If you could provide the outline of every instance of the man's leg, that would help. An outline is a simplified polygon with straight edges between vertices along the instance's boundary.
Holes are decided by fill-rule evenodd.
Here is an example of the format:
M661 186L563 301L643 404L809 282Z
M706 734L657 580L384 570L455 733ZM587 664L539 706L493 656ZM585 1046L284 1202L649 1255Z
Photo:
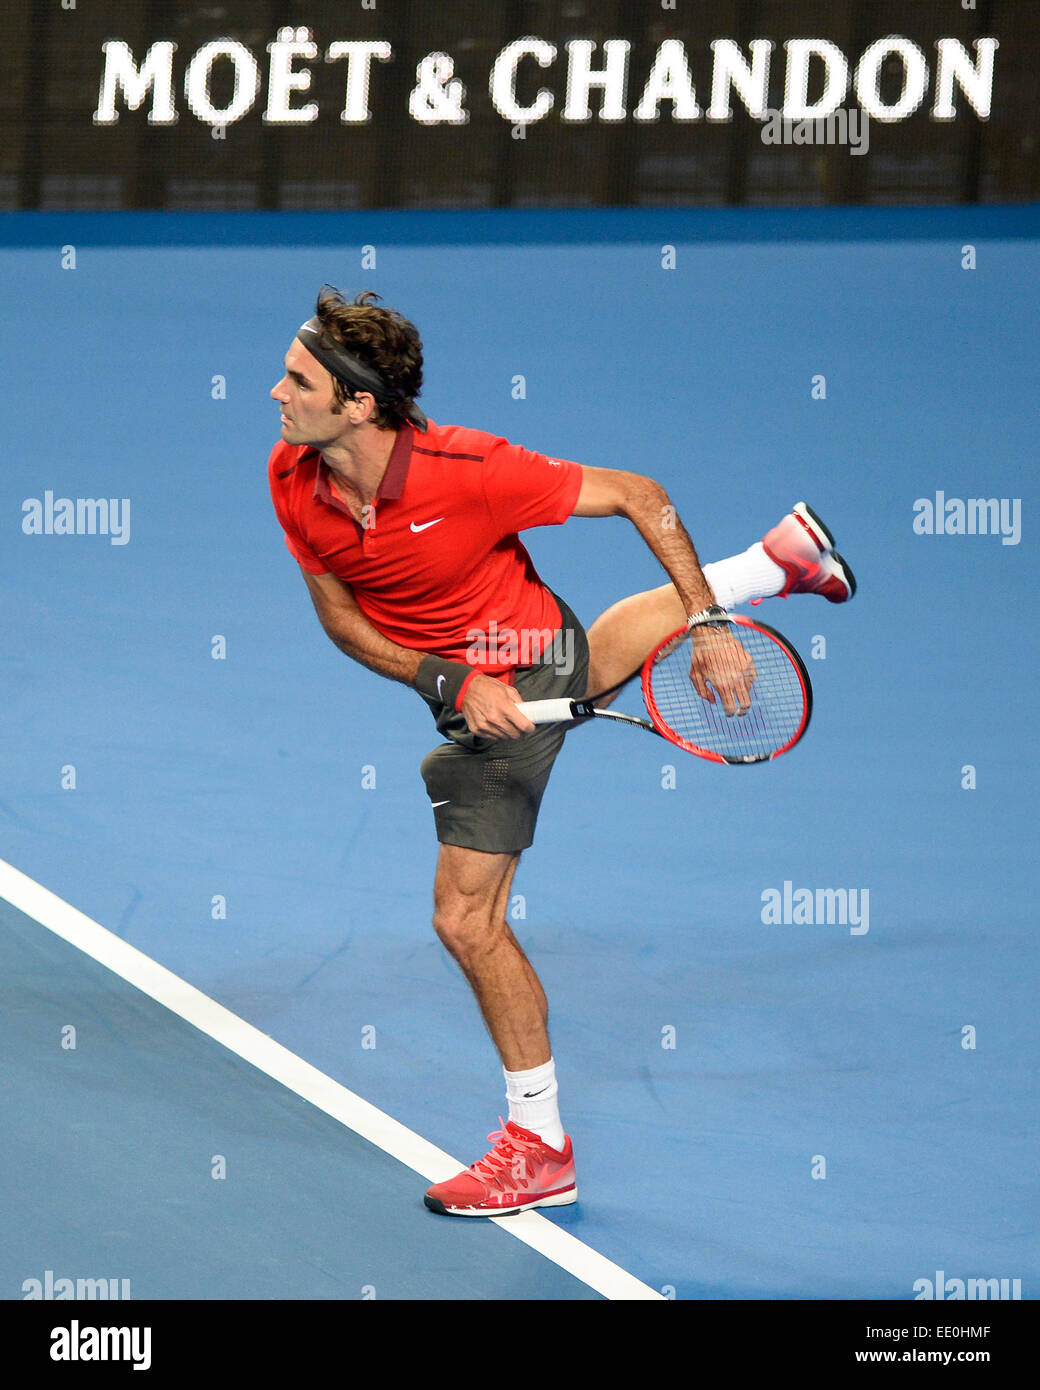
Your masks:
M434 891L434 923L438 936L460 966L473 991L503 1066L509 1117L487 1156L451 1180L433 1185L424 1196L427 1207L441 1214L479 1217L577 1200L573 1152L559 1113L555 1066L548 1039L546 993L506 921L514 873L523 848L531 844L540 803L554 762L566 736L563 726L546 725L523 741L473 740L463 724L442 715L437 726L452 742L440 745L423 759L422 772L434 814L440 848ZM574 630L566 669L541 664L516 673L516 688L524 699L574 697L584 691L588 654L584 630L561 598L560 607L565 626Z
M816 513L802 501L763 538L743 553L702 567L718 603L728 610L741 604L776 595L784 597L797 593L817 593L833 603L845 602L853 596L857 585L849 567L835 549L832 535ZM672 583L620 600L607 610L589 627L590 667L586 696L597 695L637 672L650 652L671 633L684 625L688 615ZM615 695L599 701L601 706L610 705Z
M557 1089L548 1038L546 998L540 982L504 919L519 853L487 853L442 843L435 882L435 926L438 936L460 965L473 990L504 1067L509 1088L510 1119L504 1130L489 1136L497 1142L485 1158L452 1179L433 1185L424 1196L426 1206L437 1213L464 1216L493 1216L523 1209L570 1204L578 1198L571 1142L563 1133L556 1104ZM516 1104L520 1118L513 1119Z
M588 629L590 656L587 696L596 695L639 671L643 662L659 643L684 624L688 616L676 588L670 583L626 598L614 604L598 617ZM616 693L598 702L600 707L608 706L616 697Z
M441 845L434 887L434 924L437 935L458 963L473 990L488 1029L506 1070L523 1071L548 1063L551 1055L547 1029L547 1004L544 989L506 922L509 893L520 854L488 853L451 845Z

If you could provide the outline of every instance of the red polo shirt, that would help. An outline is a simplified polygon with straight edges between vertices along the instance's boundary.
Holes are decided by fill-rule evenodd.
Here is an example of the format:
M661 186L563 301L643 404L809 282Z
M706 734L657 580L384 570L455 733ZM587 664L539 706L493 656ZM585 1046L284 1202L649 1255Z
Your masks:
M561 524L572 514L581 487L582 469L577 463L549 458L480 431L434 423L422 435L406 424L398 432L385 474L364 525L357 523L333 489L318 450L279 442L270 456L269 479L274 506L290 551L303 568L313 574L332 573L350 585L362 612L381 633L399 645L462 662L493 674L504 674L534 659L548 641L537 642L533 634L558 631L561 620L559 605L539 577L517 533L533 526Z

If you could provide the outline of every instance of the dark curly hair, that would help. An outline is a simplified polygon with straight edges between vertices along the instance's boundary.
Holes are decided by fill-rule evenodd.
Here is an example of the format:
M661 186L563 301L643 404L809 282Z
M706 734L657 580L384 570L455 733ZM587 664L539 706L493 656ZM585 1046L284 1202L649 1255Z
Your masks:
M404 393L404 399L386 404L377 403L376 426L385 429L396 429L406 422L409 404L420 395L422 386L422 344L415 326L395 310L376 306L381 297L373 291L361 292L349 303L335 286L323 286L318 296L316 313L325 335L335 344L345 348L366 364L377 369L389 383ZM340 403L356 398L349 387L333 376L335 396Z

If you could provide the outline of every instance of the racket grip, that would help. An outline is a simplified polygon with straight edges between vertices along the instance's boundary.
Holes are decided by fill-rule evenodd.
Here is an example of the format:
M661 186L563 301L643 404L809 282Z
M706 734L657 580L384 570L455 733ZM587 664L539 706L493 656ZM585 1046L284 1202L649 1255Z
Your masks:
M572 699L558 698L518 703L517 708L535 724L542 724L569 721L575 718Z

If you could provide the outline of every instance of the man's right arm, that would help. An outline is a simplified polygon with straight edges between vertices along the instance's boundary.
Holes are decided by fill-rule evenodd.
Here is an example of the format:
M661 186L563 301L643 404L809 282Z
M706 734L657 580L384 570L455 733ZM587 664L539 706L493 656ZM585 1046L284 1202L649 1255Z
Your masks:
M377 673L415 688L425 653L401 646L382 635L361 611L351 587L333 574L311 574L300 566L321 625L334 644L346 654ZM514 709L521 698L516 690L489 676L478 675L467 684L461 710L472 733L493 738L516 737L535 728L530 721Z
M319 620L329 638L345 653L370 669L391 679L414 686L424 653L400 646L382 635L362 613L351 587L331 573L317 575L310 573L301 566L300 570L305 580Z

